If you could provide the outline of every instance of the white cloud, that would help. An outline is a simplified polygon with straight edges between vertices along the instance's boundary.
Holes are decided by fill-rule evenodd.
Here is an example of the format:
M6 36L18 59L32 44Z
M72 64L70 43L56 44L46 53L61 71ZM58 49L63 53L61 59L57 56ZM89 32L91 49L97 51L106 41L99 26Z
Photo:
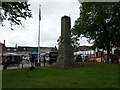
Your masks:
M38 44L38 39L39 21L39 6L41 3L41 13L40 30L40 46L51 46L49 47L53 46L53 47L57 44L57 40L61 34L61 17L65 15L70 15L71 19L71 23L72 27L74 25L74 21L79 17L79 7L80 5L78 1L74 2L51 2L55 0L53 0L49 2L47 1L42 2L40 1L38 2L31 0L30 1L29 3L31 4L30 8L31 7L33 15L33 18L28 19L25 21L26 20L22 20L23 24L26 27L24 28L23 28L19 26L14 26L14 31L10 30L10 27L8 22L7 21L3 22L5 23L5 27L0 27L0 42L4 43L3 42L5 38L6 42L6 45L9 46L15 46L16 43L21 46L37 46ZM84 40L81 42L85 44L86 43Z

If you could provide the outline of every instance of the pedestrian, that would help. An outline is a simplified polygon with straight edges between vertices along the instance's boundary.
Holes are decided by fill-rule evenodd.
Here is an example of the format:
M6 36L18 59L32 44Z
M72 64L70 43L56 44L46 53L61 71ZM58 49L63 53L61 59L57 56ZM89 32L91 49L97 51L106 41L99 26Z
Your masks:
M31 55L31 61L30 59L31 65L32 66L34 66L34 58L35 60L34 55Z
M34 59L35 59L34 55L31 55L31 61L30 59L31 65L31 66L29 70L34 70L35 69L34 64Z
M8 57L6 57L5 56L4 61L3 66L4 64L3 69L3 70L7 69L8 63Z
M82 63L82 56L80 54L79 58L81 63Z
M82 56L81 55L77 55L76 58L76 62L81 62L82 64Z
M21 61L22 69L24 67L24 63L25 63L24 57L21 57Z
M43 61L45 67L46 60L45 59L45 55L43 55Z
M79 56L78 54L76 57L76 62L79 62L80 61Z

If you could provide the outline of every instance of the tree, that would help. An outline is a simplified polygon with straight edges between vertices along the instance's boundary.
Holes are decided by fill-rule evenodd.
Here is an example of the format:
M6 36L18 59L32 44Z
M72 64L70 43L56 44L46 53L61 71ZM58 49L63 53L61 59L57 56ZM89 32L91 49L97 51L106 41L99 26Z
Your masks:
M76 35L82 35L87 38L88 38L89 42L89 43L93 43L93 46L96 47L106 50L107 50L107 54L111 54L110 53L112 50L112 48L119 45L118 40L120 40L120 25L119 27L120 23L120 2L113 2L115 3L111 2L107 3L103 2L105 3L89 2L86 2L82 3L82 4L80 8L80 16L76 21L74 26L72 30Z
M29 8L30 4L27 4L27 2L2 2L2 11L3 11L0 15L0 19L2 23L5 19L6 20L10 21L10 25L12 26L13 25L22 25L21 20L19 19L24 18L26 20L27 17L30 17L28 18L32 17L31 10ZM5 26L3 24L0 25Z
M80 43L78 42L79 40L79 39L76 34L75 36L72 32L71 35L70 41L72 46L75 52L76 51L77 51L79 47ZM60 46L62 41L62 40L61 36L60 36L57 41L58 42L58 46Z

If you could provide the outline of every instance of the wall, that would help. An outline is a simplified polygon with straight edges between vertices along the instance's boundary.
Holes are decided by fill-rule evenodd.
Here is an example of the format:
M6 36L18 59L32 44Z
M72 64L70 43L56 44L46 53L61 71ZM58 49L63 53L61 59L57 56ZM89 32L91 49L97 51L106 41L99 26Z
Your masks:
M2 64L2 50L3 52L2 47L3 45L0 43L0 64Z

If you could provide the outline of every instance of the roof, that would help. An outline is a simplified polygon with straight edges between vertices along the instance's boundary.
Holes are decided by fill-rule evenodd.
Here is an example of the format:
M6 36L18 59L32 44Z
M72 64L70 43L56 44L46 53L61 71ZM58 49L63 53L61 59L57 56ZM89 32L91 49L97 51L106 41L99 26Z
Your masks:
M34 47L28 46L18 46L18 48L37 48L39 47ZM56 47L40 47L42 49L47 49L54 48Z
M0 42L1 45L5 45L4 44Z

